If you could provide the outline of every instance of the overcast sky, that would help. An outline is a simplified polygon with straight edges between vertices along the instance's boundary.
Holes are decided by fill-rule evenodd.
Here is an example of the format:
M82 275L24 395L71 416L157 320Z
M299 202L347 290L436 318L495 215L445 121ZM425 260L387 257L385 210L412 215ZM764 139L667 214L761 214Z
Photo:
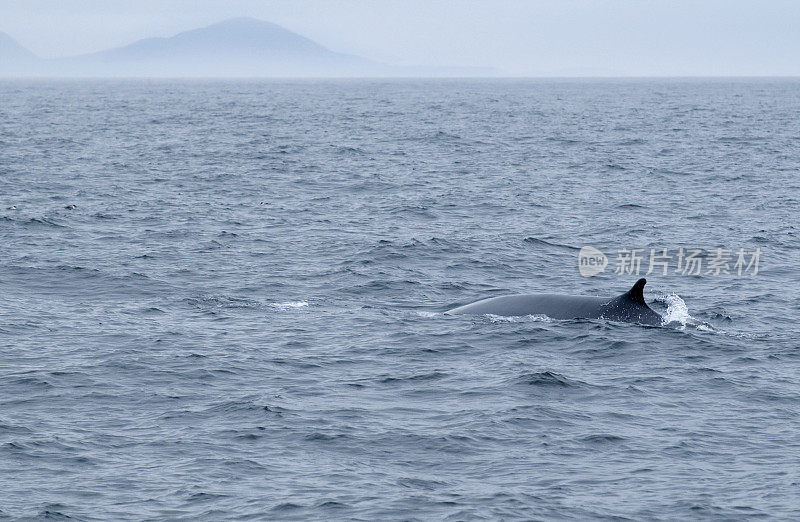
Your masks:
M0 0L0 29L40 56L56 57L106 49L151 36L168 36L236 16L250 16L277 23L337 51L351 53L396 65L463 66L492 66L510 75L601 75L640 76L800 75L800 0L304 0L303 0Z

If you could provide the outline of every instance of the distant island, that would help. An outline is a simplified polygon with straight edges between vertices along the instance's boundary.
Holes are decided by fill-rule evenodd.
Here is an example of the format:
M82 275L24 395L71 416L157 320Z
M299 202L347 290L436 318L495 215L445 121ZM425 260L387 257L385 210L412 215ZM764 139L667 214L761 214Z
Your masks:
M183 32L169 38L149 38L121 47L95 53L56 59L43 59L36 56L8 35L0 32L0 77L374 77L407 76L493 76L497 72L488 68L408 68L394 67L352 55L335 52L309 39L273 23L249 18L234 18L202 28Z

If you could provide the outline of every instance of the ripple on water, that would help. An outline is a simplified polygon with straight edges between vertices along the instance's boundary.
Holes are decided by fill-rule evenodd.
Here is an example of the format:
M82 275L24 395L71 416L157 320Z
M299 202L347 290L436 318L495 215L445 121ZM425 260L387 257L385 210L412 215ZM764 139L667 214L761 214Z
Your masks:
M800 83L794 80L658 80L153 81L0 81L0 241L0 518L133 519L675 519L800 518L796 502L800 392L796 268ZM447 316L449 307L502 293L568 293L604 296L631 286L634 275L614 273L615 251L642 248L645 273L649 248L762 249L762 269L756 276L651 274L648 302L667 319L667 329L599 321ZM592 279L579 276L576 251L585 244L609 254L609 267Z

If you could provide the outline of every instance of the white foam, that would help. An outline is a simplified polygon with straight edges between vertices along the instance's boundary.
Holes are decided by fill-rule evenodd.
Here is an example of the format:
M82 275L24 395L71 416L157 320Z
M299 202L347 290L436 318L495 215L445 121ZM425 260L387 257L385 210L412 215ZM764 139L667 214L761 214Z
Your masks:
M667 309L663 315L664 324L678 323L682 329L691 321L695 320L690 314L687 306L683 299L678 295L673 293L661 297L661 300L667 304Z
M289 302L276 303L272 303L268 306L281 310L297 309L309 306L308 302L304 301L287 301Z
M439 315L439 313L427 311L419 311L415 312L420 316L426 318L430 318L435 317Z
M491 314L484 314L492 322L527 322L531 321L536 322L552 322L552 319L544 315L537 315L515 316L502 316Z

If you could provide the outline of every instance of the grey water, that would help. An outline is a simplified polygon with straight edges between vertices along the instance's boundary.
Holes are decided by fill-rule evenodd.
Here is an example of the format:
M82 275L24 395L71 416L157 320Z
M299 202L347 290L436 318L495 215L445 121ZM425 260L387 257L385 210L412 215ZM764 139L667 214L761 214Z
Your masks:
M0 84L0 518L185 519L669 519L800 518L800 295L798 243L800 195L800 80L659 80L15 81ZM639 277L613 269L619 249L762 251L757 272L683 274L672 267L649 274L644 298L670 323L660 328L593 320L448 316L444 310L490 296L514 293L618 295ZM578 251L588 244L608 254L609 266L594 278L579 275Z

